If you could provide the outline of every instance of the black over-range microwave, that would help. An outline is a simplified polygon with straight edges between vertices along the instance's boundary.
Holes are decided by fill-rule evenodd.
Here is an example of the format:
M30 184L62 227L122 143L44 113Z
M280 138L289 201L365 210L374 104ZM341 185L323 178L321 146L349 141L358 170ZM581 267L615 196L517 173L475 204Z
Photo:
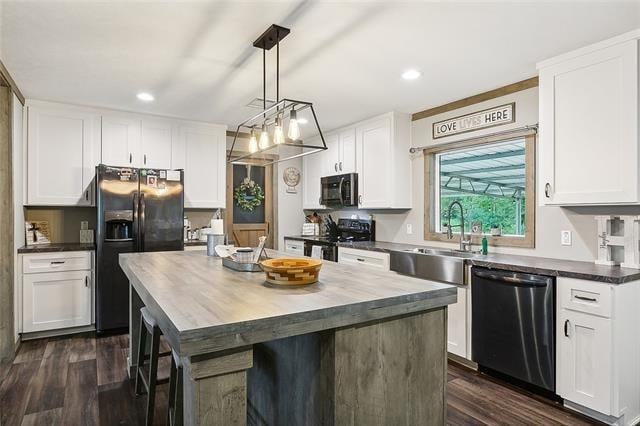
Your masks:
M321 177L321 204L325 206L338 207L358 207L358 177L357 173L351 173L339 175Z

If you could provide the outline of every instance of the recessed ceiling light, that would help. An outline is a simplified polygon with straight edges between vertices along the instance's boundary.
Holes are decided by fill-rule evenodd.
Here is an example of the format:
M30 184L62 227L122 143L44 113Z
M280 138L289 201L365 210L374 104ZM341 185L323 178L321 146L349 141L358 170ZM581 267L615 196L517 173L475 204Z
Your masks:
M154 101L155 97L151 94L146 92L142 92L137 94L137 98L142 101L149 102Z
M307 124L308 120L305 118L301 118L303 117L297 119L297 120L299 124Z
M419 70L414 69L410 69L405 71L402 73L402 78L406 80L414 80L420 77L421 74Z

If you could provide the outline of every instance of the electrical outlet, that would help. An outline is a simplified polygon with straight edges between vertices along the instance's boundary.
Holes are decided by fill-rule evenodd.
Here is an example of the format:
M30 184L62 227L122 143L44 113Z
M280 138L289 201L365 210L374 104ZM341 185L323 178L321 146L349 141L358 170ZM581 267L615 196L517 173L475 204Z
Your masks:
M567 246L573 245L572 244L572 235L571 231L567 230L563 230L562 232L561 230L561 244Z
M406 224L406 233L408 234L412 234L412 224Z

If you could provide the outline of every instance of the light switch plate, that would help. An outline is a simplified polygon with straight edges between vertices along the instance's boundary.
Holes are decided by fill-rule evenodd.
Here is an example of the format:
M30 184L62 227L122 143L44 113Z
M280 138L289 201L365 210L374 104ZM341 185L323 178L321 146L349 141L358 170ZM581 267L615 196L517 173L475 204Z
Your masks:
M573 245L572 244L572 235L571 231L567 230L563 230L562 232L561 230L561 244L567 246Z
M406 224L406 233L408 234L412 234L412 224L408 223L410 224Z

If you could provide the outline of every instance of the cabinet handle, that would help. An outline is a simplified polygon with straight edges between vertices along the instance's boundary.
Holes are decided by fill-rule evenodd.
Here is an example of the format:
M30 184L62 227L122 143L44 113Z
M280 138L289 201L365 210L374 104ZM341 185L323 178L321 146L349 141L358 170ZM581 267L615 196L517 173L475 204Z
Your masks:
M337 173L338 169L338 163L334 163L334 169Z
M87 191L86 189L85 194L85 200L88 201L89 199L88 189Z
M143 156L143 161L146 166L147 158L146 154L145 153Z
M359 194L358 199L359 204L362 204L362 195L360 195Z
M63 261L51 261L50 264L52 265L63 264L65 263L64 259Z
M342 163L343 162L339 162L339 168L341 172L343 170Z
M596 298L592 298L583 296L575 295L574 297L577 299L585 301L593 302L597 302L597 300Z
M88 283L89 279L88 276L85 276L85 287L88 287Z
M132 153L130 153L129 156L129 161L131 165L132 162Z
M356 258L356 260L360 262L364 262L365 260L361 258Z
M564 321L564 335L567 337L569 337L568 331L569 325L570 323L568 319Z
M550 198L551 185L548 183L546 183L545 186L545 190L544 190L546 198Z

